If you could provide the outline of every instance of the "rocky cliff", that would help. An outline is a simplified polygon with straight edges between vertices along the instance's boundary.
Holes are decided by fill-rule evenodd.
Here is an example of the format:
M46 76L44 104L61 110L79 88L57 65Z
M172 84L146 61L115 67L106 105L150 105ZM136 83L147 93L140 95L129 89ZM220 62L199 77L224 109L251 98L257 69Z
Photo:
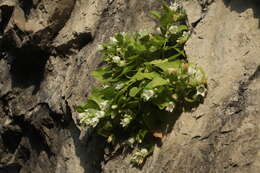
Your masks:
M116 32L131 32L146 29L153 29L157 25L148 14L149 10L159 9L164 0L61 0L57 1L47 0L0 0L1 17L0 58L0 173L97 173L101 172L126 173L166 173L170 172L187 173L209 173L260 172L260 97L260 31L259 27L260 5L259 0L181 0L187 13L192 35L186 45L186 51L189 61L197 62L205 71L208 78L208 94L203 104L191 112L184 113L179 117L170 133L164 137L161 146L157 146L153 155L149 157L142 169L131 167L128 156L119 154L112 158L104 160L104 141L100 137L87 133L78 126L77 114L73 108L77 104L84 102L90 88L94 81L89 73L102 63L96 45L105 41Z

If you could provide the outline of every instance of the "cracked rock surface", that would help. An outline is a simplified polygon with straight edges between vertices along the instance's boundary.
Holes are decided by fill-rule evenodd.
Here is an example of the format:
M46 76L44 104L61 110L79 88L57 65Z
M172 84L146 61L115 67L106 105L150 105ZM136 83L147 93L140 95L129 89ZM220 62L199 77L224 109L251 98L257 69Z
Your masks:
M184 173L237 173L253 173L260 172L260 20L260 4L258 0L181 0L188 16L188 21L193 30L192 35L185 47L189 61L196 62L204 69L208 78L208 95L204 102L196 110L182 114L175 123L172 131L165 136L160 147L156 147L153 155L149 157L141 169L131 167L128 155L119 155L109 160L104 163L104 141L99 137L90 135L78 126L78 118L73 106L84 102L90 88L94 81L89 72L101 64L100 55L97 51L98 44L109 39L116 32L132 32L147 29L153 30L156 25L152 18L148 15L148 10L158 10L164 0L62 0L58 1L48 0L0 0L0 173L97 173L101 172L110 173L169 173L173 172Z

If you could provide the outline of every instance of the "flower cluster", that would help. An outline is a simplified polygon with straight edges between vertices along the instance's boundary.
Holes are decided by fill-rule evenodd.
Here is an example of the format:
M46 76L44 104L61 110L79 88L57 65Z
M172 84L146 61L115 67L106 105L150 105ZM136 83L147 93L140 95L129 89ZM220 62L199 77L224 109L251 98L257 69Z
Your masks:
M181 4L177 2L173 2L175 3L170 3L172 4L168 7L173 11L177 11L181 9Z
M105 112L103 111L98 111L94 109L86 109L85 112L80 113L80 115L78 116L82 117L81 119L81 123L83 123L87 126L96 127L102 117L103 118L105 116Z
M138 150L133 154L133 155L131 159L131 161L133 164L140 165L142 164L149 153L147 149L146 148L142 148Z

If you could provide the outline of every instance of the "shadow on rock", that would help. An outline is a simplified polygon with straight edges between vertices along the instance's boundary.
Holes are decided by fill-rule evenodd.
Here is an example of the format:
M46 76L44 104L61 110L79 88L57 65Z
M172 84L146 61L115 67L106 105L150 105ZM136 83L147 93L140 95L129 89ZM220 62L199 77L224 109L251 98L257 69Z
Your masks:
M21 166L18 164L8 164L10 165L1 166L0 164L0 173L20 173Z
M223 0L225 5L228 7L233 11L235 11L239 13L243 13L244 12L248 9L252 9L254 13L254 17L260 19L260 1L258 0L247 0L249 1L241 0ZM259 28L260 26L260 21L259 23Z
M17 49L11 52L11 56L8 58L11 58L10 62L11 66L10 73L11 71L12 83L12 87L26 88L33 85L35 87L34 89L34 93L35 93L39 90L41 82L44 78L45 66L47 62L49 56L47 52L44 51L36 46L31 45L23 48Z

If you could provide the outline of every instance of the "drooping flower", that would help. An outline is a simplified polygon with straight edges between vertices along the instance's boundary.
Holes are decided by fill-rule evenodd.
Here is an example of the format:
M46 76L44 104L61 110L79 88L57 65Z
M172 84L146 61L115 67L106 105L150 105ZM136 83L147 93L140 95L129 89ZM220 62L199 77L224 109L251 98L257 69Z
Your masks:
M148 154L148 150L146 148L142 148L140 152L143 156Z
M87 114L84 112L80 112L82 113L78 113L79 118L81 119Z
M86 109L85 112L80 114L81 117L82 115L81 122L82 123L88 126L95 127L96 127L102 117L103 118L105 116L105 112L104 111L100 111L95 109Z
M109 85L103 85L103 87L104 89L109 87Z
M105 116L105 112L103 111L97 111L96 116L98 118L103 118Z
M126 32L121 32L122 37L123 36L126 36Z
M119 61L118 66L122 67L126 65L126 62L124 60L120 60L122 61Z
M122 49L120 48L116 48L116 50L117 52L121 52Z
M113 109L115 109L119 106L115 105L112 105L111 108Z
M188 69L188 74L192 75L196 73L197 72L195 68L193 66L189 66Z
M177 11L180 7L181 6L177 3L171 3L170 7L169 8L173 11Z
M182 35L184 37L188 37L190 34L190 32L184 31Z
M123 120L122 118L120 124L123 126L121 127L126 127L131 121L132 120L132 116L128 114L126 114L123 116Z
M203 85L198 86L196 87L197 91L196 95L199 96L205 97L207 92L207 90L205 86Z
M109 102L107 99L106 101L104 101L100 103L99 104L99 105L101 109L102 110L106 110L108 108Z
M110 143L114 141L115 136L114 135L110 135L107 139L107 142Z
M156 28L157 33L161 33L161 28L159 27Z
M116 85L115 89L118 90L122 89L124 87L124 83L120 83Z
M132 136L131 138L128 139L128 141L131 145L134 144L135 140Z
M115 63L119 63L121 60L122 59L118 56L114 56L113 58L112 56L112 61Z
M145 158L149 153L147 149L145 148L140 149L142 150L137 150L133 155L131 161L132 162L139 165L143 163Z
M98 44L97 46L97 50L100 51L102 51L104 49L103 45Z
M174 25L175 26L170 26L169 31L171 34L176 34L178 31L178 27Z
M173 111L175 107L175 106L174 102L169 102L165 110L169 112L173 112Z
M118 42L116 38L114 37L110 37L110 41L113 43L114 43Z
M147 90L145 88L141 96L145 101L147 101L155 95L153 94L155 94L153 90Z

